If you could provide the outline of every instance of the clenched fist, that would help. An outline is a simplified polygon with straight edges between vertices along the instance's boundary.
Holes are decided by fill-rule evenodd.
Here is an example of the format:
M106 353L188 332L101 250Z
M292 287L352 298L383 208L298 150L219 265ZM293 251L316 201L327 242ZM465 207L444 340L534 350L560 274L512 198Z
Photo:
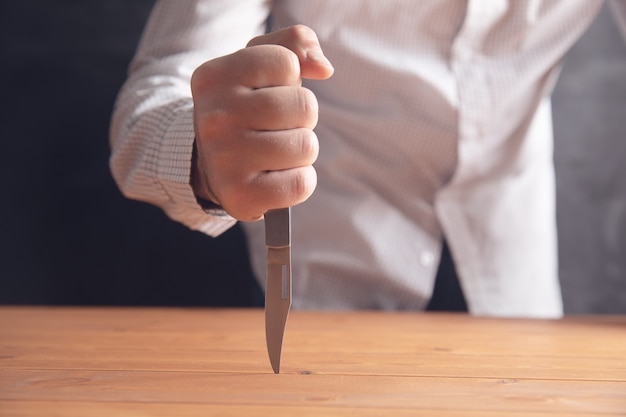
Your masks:
M197 68L191 79L197 152L192 168L192 186L197 196L220 205L234 218L245 221L258 220L269 209L291 206L303 202L313 193L317 180L313 164L317 157L319 146L314 130L318 119L318 105L315 95L301 85L302 78L322 80L331 77L333 70L331 64L324 56L315 33L307 27L298 25L252 39L247 47L232 54L209 61Z

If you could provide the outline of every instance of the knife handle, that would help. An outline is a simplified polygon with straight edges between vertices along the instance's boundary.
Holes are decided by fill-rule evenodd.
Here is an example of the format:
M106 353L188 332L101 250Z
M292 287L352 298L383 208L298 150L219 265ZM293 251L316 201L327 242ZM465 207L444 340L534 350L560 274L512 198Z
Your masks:
M291 207L269 210L264 214L266 241L266 246L279 248L280 247L288 247L291 243Z

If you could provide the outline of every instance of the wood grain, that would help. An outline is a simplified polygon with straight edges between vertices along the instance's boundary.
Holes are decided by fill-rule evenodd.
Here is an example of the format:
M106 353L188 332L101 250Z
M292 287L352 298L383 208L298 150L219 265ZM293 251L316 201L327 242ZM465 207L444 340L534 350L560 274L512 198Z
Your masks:
M290 316L283 350L282 373L274 376L265 351L262 310L249 309L53 308L41 307L0 307L0 416L79 415L187 416L204 415L251 415L298 416L397 415L453 416L530 415L626 415L626 317L610 316L568 318L563 320L520 320L470 317L466 315L364 312L293 312Z
M500 412L420 408L419 410L406 408L381 409L328 407L329 406L312 406L308 407L273 405L265 406L255 406L235 404L225 405L156 403L102 402L79 402L39 401L35 403L19 401L0 401L0 415L15 417L29 417L35 415L42 415L40 410L47 410L46 417L102 417L121 416L144 417L170 417L174 416L195 417L217 416L224 417L257 416L338 417L379 417L383 416L404 417L426 416L431 417L527 417L528 413L524 411L512 411ZM537 412L532 414L532 417L547 417L562 416L566 414ZM587 417L604 416L608 414L586 414Z

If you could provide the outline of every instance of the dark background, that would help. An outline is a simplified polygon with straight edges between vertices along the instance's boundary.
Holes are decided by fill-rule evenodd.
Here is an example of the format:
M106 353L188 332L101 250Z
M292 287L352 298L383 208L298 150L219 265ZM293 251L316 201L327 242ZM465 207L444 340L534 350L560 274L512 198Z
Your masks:
M114 99L125 78L126 70L153 2L146 0L103 0L75 1L21 0L3 2L0 10L2 103L0 134L3 149L0 170L0 217L2 224L0 240L0 303L148 305L244 305L249 303L246 278L251 274L241 232L237 227L214 240L169 220L158 208L123 198L113 182L108 167L108 128Z
M143 0L101 0L77 1L23 0L12 2L0 0L0 79L2 83L0 122L1 156L0 179L0 304L142 305L249 305L250 269L242 234L238 226L215 240L188 229L168 219L158 208L123 198L115 186L108 170L108 128L112 107L153 1ZM567 313L626 313L626 50L606 7L595 24L569 55L554 97L561 276Z

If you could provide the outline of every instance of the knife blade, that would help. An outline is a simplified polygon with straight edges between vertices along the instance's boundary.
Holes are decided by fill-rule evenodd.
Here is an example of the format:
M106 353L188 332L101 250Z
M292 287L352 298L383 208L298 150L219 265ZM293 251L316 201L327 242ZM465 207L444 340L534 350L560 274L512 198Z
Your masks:
M291 271L291 208L286 208L269 210L265 215L265 225L267 256L267 270L265 300L265 316L266 340L269 358L274 373L279 374L284 331L291 304L291 286L292 282Z

